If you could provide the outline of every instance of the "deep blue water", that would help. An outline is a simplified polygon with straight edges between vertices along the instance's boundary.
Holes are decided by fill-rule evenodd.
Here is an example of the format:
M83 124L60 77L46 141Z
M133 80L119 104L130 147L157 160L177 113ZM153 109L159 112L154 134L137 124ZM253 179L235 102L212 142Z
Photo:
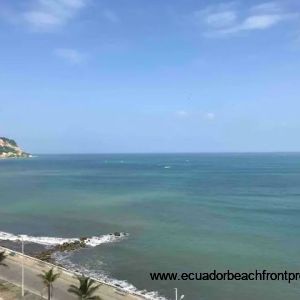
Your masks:
M296 283L279 282L203 281L150 281L149 272L208 272L214 269L249 272L259 268L277 272L286 270L300 273L300 154L221 154L85 155L42 155L35 158L23 160L0 160L0 230L17 234L22 233L39 236L71 237L97 235L118 231L129 232L129 237L120 242L102 245L73 254L69 259L74 263L121 280L126 280L140 289L156 290L165 296L174 298L173 288L177 287L189 300L202 299L212 300L257 299L271 300L299 299L300 285Z

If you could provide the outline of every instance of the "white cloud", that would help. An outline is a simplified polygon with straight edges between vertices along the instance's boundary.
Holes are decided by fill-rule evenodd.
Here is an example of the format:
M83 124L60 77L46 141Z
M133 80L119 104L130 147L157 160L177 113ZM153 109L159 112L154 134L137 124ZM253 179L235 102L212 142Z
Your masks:
M220 28L224 27L229 26L235 23L237 16L236 17L236 12L231 10L221 11L212 12L211 10L203 10L199 11L194 12L194 19L195 23L201 25L201 23L204 23L205 25L210 26L216 28Z
M74 49L66 48L59 48L54 51L54 54L59 57L63 59L69 63L74 65L83 63L86 57L85 56L85 55Z
M31 26L35 28L39 28L39 29L43 28L43 29L59 25L61 24L61 19L54 15L40 11L32 11L24 14L24 18L26 22L30 23Z
M216 113L208 112L204 114L204 118L207 120L210 120L211 121L215 120L216 116L215 114Z
M175 112L176 116L181 118L185 118L189 116L189 113L187 111L183 110L179 110Z
M291 15L277 15L273 14L275 15L252 15L248 17L241 23L236 26L231 27L226 29L219 30L216 34L224 35L231 34L243 31L260 30L265 30L272 27L285 20L291 19Z
M233 11L223 11L225 12L220 12L213 14L208 15L205 19L206 23L211 26L216 27L222 27L231 25L236 22L237 17L235 12Z
M113 23L119 23L120 21L119 17L118 16L114 11L107 9L103 11L103 14L104 18Z
M247 30L262 29L266 29L273 26L274 25L287 18L286 17L286 16L281 15L277 15L273 14L275 15L256 15L250 16L246 19L245 19L243 23L240 27L241 30Z
M192 18L193 16L193 22L198 25L204 25L215 28L222 28L224 27L233 25L236 21L237 17L236 12L234 9L234 7L233 3L228 3L224 4L220 4L206 7L205 9L199 10L194 12Z
M61 27L69 22L84 8L93 0L26 0L26 4L20 9L15 8L11 5L3 5L0 0L0 17L10 23L20 25L24 24L32 30L38 32L51 32ZM108 9L104 9L99 12L99 16L112 23L119 23L121 18L112 10Z
M31 4L26 10L19 14L20 19L24 22L32 29L38 31L49 31L61 26L65 24L73 18L86 4L88 0L34 0Z
M250 11L253 13L263 13L261 14L270 13L280 13L282 10L281 6L276 2L266 2L254 6L250 8Z
M208 121L214 121L216 118L216 114L213 112L193 111L179 110L175 112L175 114L176 116L181 119L190 119Z
M291 20L297 15L292 12L288 12L276 2L268 2L253 6L243 11L235 6L230 5L230 9L227 7L218 5L209 7L203 10L194 13L193 16L197 16L205 26L203 28L205 36L211 37L228 35L244 31L261 30L266 30L284 21Z

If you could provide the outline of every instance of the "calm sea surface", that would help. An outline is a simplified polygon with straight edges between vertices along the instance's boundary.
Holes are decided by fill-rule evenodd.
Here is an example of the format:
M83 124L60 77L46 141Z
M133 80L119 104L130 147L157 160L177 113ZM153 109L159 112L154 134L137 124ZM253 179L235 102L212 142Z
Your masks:
M278 272L286 270L300 273L300 154L159 154L153 155L65 155L41 156L25 160L0 160L0 231L38 236L73 237L101 235L117 231L129 232L128 238L116 243L105 244L75 253L68 258L75 266L87 268L91 271L134 284L139 289L154 290L168 298L174 299L173 289L177 287L187 300L205 299L210 300L261 299L265 300L300 299L300 284L283 282L197 281L150 281L149 272L209 272L213 270L250 272L256 269Z

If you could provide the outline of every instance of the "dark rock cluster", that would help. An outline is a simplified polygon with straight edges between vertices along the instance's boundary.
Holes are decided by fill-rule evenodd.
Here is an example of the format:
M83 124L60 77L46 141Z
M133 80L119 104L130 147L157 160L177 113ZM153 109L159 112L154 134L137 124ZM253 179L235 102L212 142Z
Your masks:
M53 258L52 259L52 254L56 252L68 252L73 251L86 247L86 246L85 242L87 238L85 237L81 237L80 240L72 242L66 242L62 244L58 245L55 246L51 248L41 252L35 255L35 258L48 262L53 263L55 262Z
M62 244L58 245L42 251L34 255L34 257L43 261L49 262L54 264L55 260L52 258L52 254L56 252L69 252L78 250L87 246L86 241L90 238L86 237L82 237L78 240L71 242L66 242ZM126 235L126 233L119 232L115 232L111 234L117 237L120 237Z

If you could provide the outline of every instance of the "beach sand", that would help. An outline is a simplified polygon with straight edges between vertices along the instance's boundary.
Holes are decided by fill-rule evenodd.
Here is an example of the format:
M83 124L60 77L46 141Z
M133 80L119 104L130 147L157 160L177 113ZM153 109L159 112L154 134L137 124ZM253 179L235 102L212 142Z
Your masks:
M46 295L46 290L42 283L42 282L38 275L45 271L49 270L53 265L36 259L10 250L2 247L0 247L0 251L6 251L7 255L5 262L9 267L0 266L0 279L11 283L17 286L21 286L21 276L22 260L24 265L25 282L24 280L25 290L37 295L45 297ZM56 270L61 273L60 277L54 284L54 289L53 300L59 300L78 299L67 291L71 284L78 285L78 281L75 277L77 273L55 266ZM102 300L140 300L145 299L140 296L127 293L113 286L103 283L95 295L100 296ZM97 283L101 283L98 280Z

